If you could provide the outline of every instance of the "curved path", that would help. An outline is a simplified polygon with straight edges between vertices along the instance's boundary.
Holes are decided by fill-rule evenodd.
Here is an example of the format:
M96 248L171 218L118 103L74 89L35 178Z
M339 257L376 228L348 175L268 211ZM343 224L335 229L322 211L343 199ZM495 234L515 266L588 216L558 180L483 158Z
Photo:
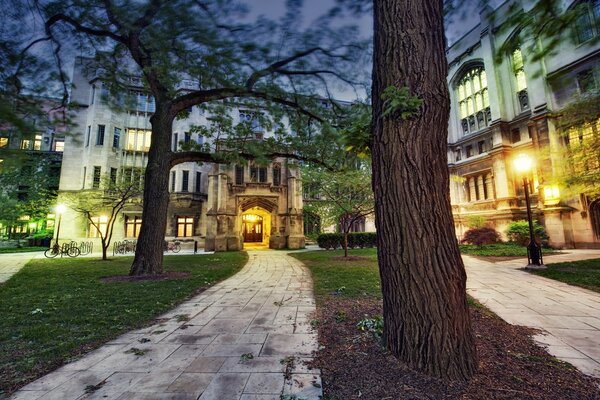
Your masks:
M318 346L316 334L310 328L310 315L315 309L310 273L300 262L280 251L249 251L249 261L243 269L234 276L212 287L157 319L158 323L148 328L128 333L92 352L75 362L68 364L28 385L14 395L13 399L124 399L279 400L284 394L292 398L317 399L322 395L319 371L308 369L306 363Z
M508 323L536 328L542 330L534 338L539 344L545 347L550 354L573 365L588 375L600 378L600 293L595 292L532 274L522 270L526 260L522 259L493 263L467 256L463 256L467 274L467 291L471 295ZM564 254L546 256L544 260L546 264L595 258L600 258L600 250L566 250Z

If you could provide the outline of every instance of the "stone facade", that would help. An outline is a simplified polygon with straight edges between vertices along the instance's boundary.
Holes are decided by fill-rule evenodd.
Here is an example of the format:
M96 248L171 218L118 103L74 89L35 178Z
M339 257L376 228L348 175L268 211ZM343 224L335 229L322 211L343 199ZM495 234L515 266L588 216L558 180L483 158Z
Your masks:
M506 31L496 29L503 23L509 8L514 3L526 10L532 2L516 0L505 3L497 9L486 8L480 12L480 23L448 49L449 75L448 80L451 96L448 157L451 176L451 197L457 234L459 239L468 228L470 216L482 216L502 234L512 220L526 219L523 183L513 166L513 160L518 154L528 153L536 159L535 171L530 176L534 217L544 224L552 246L569 248L578 247L600 247L600 232L592 232L587 199L583 196L574 198L563 195L561 188L551 184L553 172L558 168L557 150L566 144L558 129L558 123L551 115L566 105L574 95L585 92L581 77L597 72L600 59L600 44L592 39L600 32L594 27L589 38L583 36L578 44L565 39L555 54L547 55L538 61L532 61L525 50L531 45L525 37L512 48L511 54L495 61L496 49L519 35L519 27ZM583 28L579 26L572 28L578 32Z
M196 245L212 251L238 250L244 248L244 241L267 245L272 248L304 248L301 187L298 183L298 169L286 159L277 159L267 166L243 165L217 165L206 163L184 163L171 168L169 184L170 200L165 240L179 240L184 248ZM128 93L135 98L134 104L116 108L106 100L108 93L89 59L80 58L75 62L72 99L76 125L73 135L66 137L59 191L66 197L67 193L102 190L102 180L141 180L150 144L150 117L154 109L153 99L144 94L138 81L132 80ZM172 151L179 151L183 144L191 141L203 144L203 137L194 132L193 126L208 124L209 112L193 106L185 119L177 119L173 126ZM96 231L83 216L70 210L62 217L61 240L94 240L98 242ZM127 206L115 224L113 241L133 240L137 237L142 219L141 207L138 202ZM232 106L229 112L234 121L240 122L244 116L240 110ZM269 133L261 129L260 137L267 137ZM97 217L101 219L104 210L97 210Z

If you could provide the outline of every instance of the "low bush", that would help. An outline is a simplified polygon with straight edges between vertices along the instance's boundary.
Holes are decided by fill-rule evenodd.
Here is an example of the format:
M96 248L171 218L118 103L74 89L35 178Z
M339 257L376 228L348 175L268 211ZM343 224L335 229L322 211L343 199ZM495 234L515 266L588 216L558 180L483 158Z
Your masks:
M470 244L479 246L489 244L497 243L501 241L500 235L495 229L487 227L481 227L479 228L473 228L466 231L461 242L462 243Z
M348 248L369 248L376 247L377 237L375 232L357 232L348 234ZM317 242L320 248L329 249L343 248L344 236L342 233L326 233L318 235Z
M336 233L326 233L320 234L317 238L317 243L319 247L329 250L331 249L335 249L342 246L341 244L343 239L343 235Z
M528 245L530 240L529 229L528 221L524 220L519 220L511 223L506 231L506 233L510 241L524 246ZM537 221L533 221L534 234L537 241L545 246L547 243L549 238L545 231L544 227L540 225Z

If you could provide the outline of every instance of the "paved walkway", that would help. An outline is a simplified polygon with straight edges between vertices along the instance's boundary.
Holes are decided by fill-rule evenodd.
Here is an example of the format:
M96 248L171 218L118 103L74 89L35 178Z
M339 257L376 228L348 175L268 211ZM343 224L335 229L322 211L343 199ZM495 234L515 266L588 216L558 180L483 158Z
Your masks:
M562 360L569 362L585 373L600 378L600 294L553 280L537 276L521 270L527 260L516 260L494 263L479 260L472 257L463 256L468 276L467 287L469 293L503 319L509 323L537 328L544 331L533 338L547 348L549 353ZM593 258L600 258L600 250L568 250L568 254L544 257L545 264Z
M25 252L23 253L14 253L0 254L0 284L5 282L22 268L29 261L34 258L39 258L43 257L43 252Z
M306 363L317 348L317 339L310 326L310 314L315 308L310 273L300 262L279 251L249 251L249 263L236 275L214 286L161 317L154 326L125 334L79 360L66 365L28 385L14 395L13 399L111 399L134 400L138 399L265 400L279 400L282 394L304 399L318 399L322 394L319 372L308 368Z

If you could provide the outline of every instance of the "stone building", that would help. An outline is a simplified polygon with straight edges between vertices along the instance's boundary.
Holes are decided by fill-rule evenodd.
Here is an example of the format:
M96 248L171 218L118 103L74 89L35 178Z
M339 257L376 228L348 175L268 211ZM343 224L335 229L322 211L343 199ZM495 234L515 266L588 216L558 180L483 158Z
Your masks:
M195 241L201 249L221 251L241 249L249 243L277 248L300 248L304 246L301 188L298 183L298 170L286 159L275 159L268 165L258 165L251 162L246 165L221 165L205 163L182 163L171 169L169 183L170 201L165 239L170 240L177 239L185 247L192 247ZM103 84L100 69L94 68L91 59L78 58L75 64L71 99L76 125L72 135L66 138L60 185L60 194L101 190L105 179L115 182L125 179L141 182L150 144L151 128L149 119L155 108L154 99L143 92L140 80L133 78L128 82L128 97L134 100L116 106L107 100L110 94ZM172 151L180 151L181 147L192 142L202 145L205 138L194 131L193 126L209 125L209 112L198 107L191 107L186 118L176 120L173 126ZM61 240L93 240L98 237L98 230L81 215L70 210L62 218ZM115 226L113 240L136 240L143 220L139 202L133 202L124 209ZM228 111L235 123L251 120L258 111L232 106ZM253 120L255 139L259 140L271 134ZM106 229L107 214L100 209L95 217L100 229ZM182 91L197 88L197 83L183 80L179 86Z
M529 179L535 218L544 225L550 238L550 244L559 247L600 247L600 232L593 230L590 213L600 213L600 207L593 207L594 201L584 196L564 196L561 187L551 184L553 174L560 165L556 151L568 144L568 137L561 133L556 119L552 115L571 101L575 95L584 93L597 85L599 76L600 45L597 40L600 30L597 24L600 7L599 1L584 2L584 12L573 27L574 42L569 41L566 34L556 53L547 55L534 62L526 50L531 44L527 38L520 36L520 26L513 29L498 29L505 21L509 8L514 4L526 10L532 1L507 1L497 9L486 8L480 12L480 23L450 47L447 52L449 67L448 83L451 95L451 114L449 128L449 167L451 175L451 194L457 234L460 238L468 226L469 216L482 216L500 232L504 232L511 220L526 219L523 184L512 163L517 154L527 153L536 158L536 166ZM498 49L510 40L513 44L499 62L495 58ZM569 8L583 2L566 2Z

